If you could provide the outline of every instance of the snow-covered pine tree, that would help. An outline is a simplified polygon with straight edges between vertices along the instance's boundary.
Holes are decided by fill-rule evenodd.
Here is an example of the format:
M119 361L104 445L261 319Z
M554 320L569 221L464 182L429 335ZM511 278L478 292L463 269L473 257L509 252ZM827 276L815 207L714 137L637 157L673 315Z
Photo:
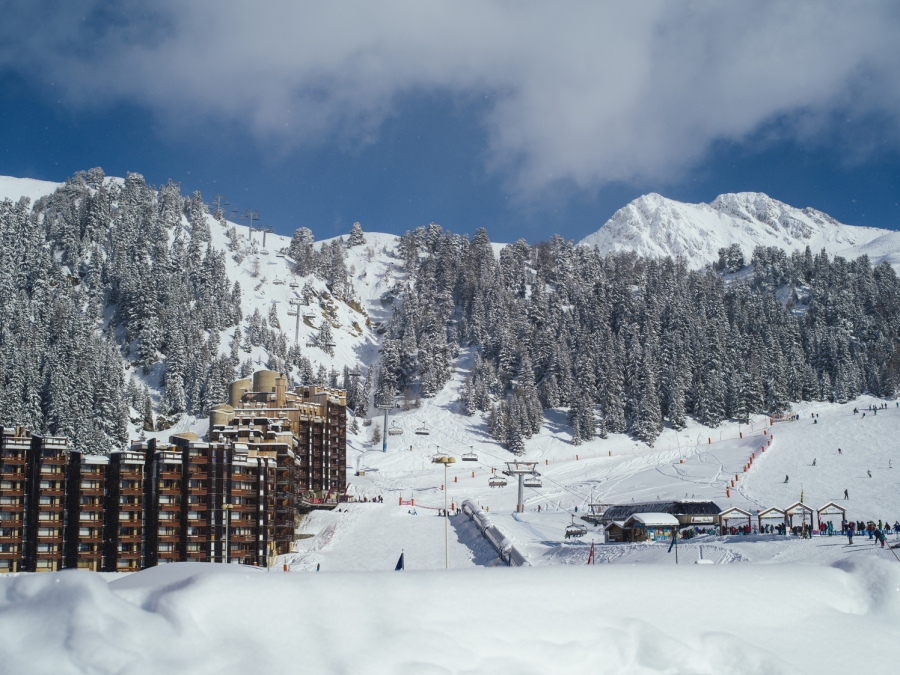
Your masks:
M364 235L360 222L354 222L351 228L351 231L346 245L348 248L367 244Z

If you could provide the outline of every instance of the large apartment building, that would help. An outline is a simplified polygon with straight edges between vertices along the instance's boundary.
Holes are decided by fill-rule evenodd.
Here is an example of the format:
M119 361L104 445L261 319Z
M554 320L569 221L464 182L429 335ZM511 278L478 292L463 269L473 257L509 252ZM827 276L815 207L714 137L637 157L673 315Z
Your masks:
M68 447L67 439L36 436L21 428L3 428L0 443L0 572L47 571L75 568L97 571L135 571L162 563L181 561L232 562L266 566L275 554L275 500L276 458L261 456L245 446L204 443L191 434L174 435L166 445L153 441L133 443L129 450L102 456L84 456Z
M182 561L236 562L266 566L274 556L292 550L300 503L338 496L346 491L346 392L316 387L298 387L288 392L284 376L266 370L232 383L229 404L218 405L211 413L209 438L205 441L190 433L174 434L166 444L153 439L131 443L130 449L103 456L84 456L70 447L66 439L35 435L20 427L4 428L0 437L0 572L43 571L76 568L98 571L135 571L163 563Z
M288 389L286 377L274 372L263 370L255 373L252 377L235 381L230 385L229 403L216 406L210 413L209 441L237 447L244 446L257 455L273 459L277 465L274 513L275 546L278 554L289 553L293 540L300 501L333 498L346 492L346 391L313 386Z

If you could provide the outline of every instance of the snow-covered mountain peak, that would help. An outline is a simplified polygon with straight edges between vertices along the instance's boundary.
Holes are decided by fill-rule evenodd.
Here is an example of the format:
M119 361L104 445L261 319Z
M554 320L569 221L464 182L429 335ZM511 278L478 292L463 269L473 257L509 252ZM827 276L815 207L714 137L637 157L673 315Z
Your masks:
M846 225L813 208L798 209L761 193L741 192L720 195L710 203L686 204L652 193L640 197L616 212L600 230L584 238L580 243L585 246L596 247L603 253L632 251L640 255L654 257L684 255L691 267L697 269L718 259L718 249L739 244L748 260L757 245L781 247L787 251L809 248L852 257L867 252L876 263L885 258L894 263L898 253L883 246L869 251L865 245L891 232L881 229Z

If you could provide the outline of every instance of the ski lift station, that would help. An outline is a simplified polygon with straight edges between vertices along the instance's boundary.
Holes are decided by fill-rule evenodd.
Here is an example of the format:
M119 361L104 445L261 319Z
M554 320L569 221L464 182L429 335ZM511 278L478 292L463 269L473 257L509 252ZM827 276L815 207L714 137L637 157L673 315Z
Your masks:
M681 500L679 501L659 501L612 505L608 506L600 517L600 522L607 526L614 522L624 523L631 515L642 513L664 513L674 516L678 521L681 527L692 526L713 526L719 523L719 516L722 510L716 503L710 501L696 500Z
M645 512L632 515L624 521L615 521L606 526L606 531L609 541L629 542L660 541L671 541L674 533L679 528L679 520L673 515L666 513ZM569 537L568 530L566 536Z

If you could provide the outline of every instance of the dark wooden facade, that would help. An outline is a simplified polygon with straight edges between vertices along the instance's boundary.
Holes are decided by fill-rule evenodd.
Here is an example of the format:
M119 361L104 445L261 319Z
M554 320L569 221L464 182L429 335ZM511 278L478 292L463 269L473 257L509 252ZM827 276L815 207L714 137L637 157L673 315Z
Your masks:
M4 429L0 444L0 572L45 571L74 568L98 571L135 571L162 563L181 561L230 562L267 566L275 554L277 453L253 453L246 444L205 443L183 436L172 436L170 444L159 444L154 440L132 444L130 450L103 456L85 456L69 449L65 439L41 437L19 429Z

